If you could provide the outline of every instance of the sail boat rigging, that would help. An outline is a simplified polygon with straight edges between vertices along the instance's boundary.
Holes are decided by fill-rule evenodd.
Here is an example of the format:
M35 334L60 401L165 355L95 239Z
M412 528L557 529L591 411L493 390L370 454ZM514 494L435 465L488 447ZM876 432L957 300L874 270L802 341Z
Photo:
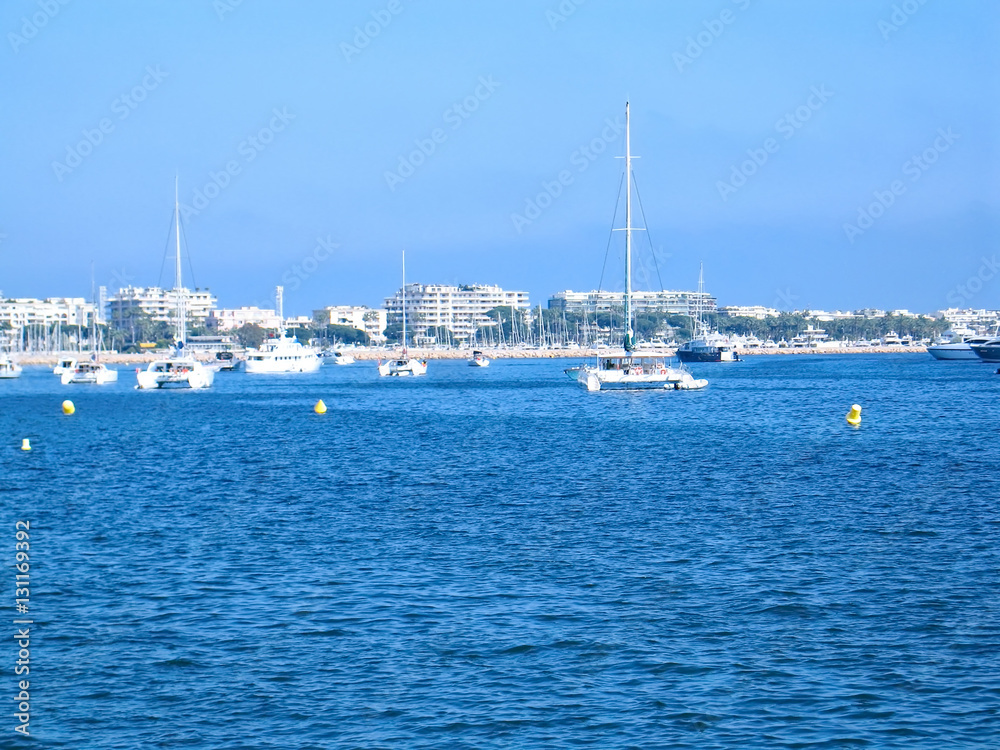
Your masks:
M406 302L405 291L406 287L405 276L405 251L402 252L402 288L401 292L402 308L402 355L400 359L392 360L384 363L379 360L377 364L379 375L383 377L388 376L414 376L425 375L427 370L427 361L408 357L406 341Z
M651 389L694 390L706 387L707 381L703 379L696 379L682 366L668 365L669 353L643 350L641 355L634 354L637 347L632 284L632 256L631 192L632 188L629 106L626 101L625 122L626 143L625 166L626 210L625 223L625 273L623 354L600 357L597 364L583 367L577 372L577 381L589 391Z
M91 361L78 362L74 367L65 369L61 374L60 380L63 385L72 384L95 384L99 385L118 381L118 371L107 367L104 363L100 363L100 350L101 346L98 340L96 321L98 311L96 295L94 290L93 271L92 266L92 300L94 308L91 314L91 324L90 339L92 351Z
M210 388L214 380L214 371L184 352L186 333L186 291L182 286L182 275L178 178L175 178L175 217L176 237L175 282L174 292L176 308L175 319L175 350L169 357L151 362L145 371L137 371L137 388L142 389L161 388L165 386L175 386L196 389Z

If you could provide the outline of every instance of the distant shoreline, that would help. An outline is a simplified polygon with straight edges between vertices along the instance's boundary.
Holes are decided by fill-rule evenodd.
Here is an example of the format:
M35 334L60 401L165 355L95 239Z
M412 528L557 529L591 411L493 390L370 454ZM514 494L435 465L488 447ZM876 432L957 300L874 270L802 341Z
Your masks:
M880 346L879 347L807 348L755 349L737 352L741 357L779 355L870 354L926 353L926 346ZM489 359L584 359L596 357L600 354L613 354L622 350L566 349L544 350L516 349L493 349L485 348L479 349ZM103 353L100 360L108 364L125 365L142 365L165 356L166 352L148 352L132 354ZM470 358L472 350L446 350L410 348L407 355L422 359L449 360L461 360ZM21 365L37 365L54 366L60 359L74 355L70 352L59 354L33 354L19 355L15 353L11 356ZM357 349L343 350L359 361L372 361L398 358L401 350ZM85 361L90 358L85 352L79 358ZM643 356L642 350L635 352L636 356ZM674 350L661 350L672 355ZM214 361L205 356L201 361Z

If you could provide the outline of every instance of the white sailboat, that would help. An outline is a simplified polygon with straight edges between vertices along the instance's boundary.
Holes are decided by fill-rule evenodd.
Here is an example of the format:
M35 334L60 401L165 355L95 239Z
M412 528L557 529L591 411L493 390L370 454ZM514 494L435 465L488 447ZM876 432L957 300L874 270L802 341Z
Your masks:
M186 337L186 312L184 294L182 288L182 277L178 186L175 179L175 214L176 236L175 292L177 307L176 316L175 349L171 356L151 362L145 370L137 372L138 389L150 389L171 386L195 389L209 388L213 383L215 372L193 357L184 353L184 344Z
M490 360L484 355L482 351L475 350L472 356L468 361L469 366L478 367L488 367L490 364Z
M4 354L0 354L0 379L11 379L20 377L23 368L15 362L8 356Z
M406 318L405 295L405 250L402 259L402 354L401 358L384 362L378 361L378 372L380 376L416 376L425 375L427 370L427 361L408 357L406 345Z
M94 309L91 315L91 331L90 338L92 350L92 360L76 362L71 368L64 369L60 376L62 385L75 384L92 384L101 385L118 381L118 371L107 367L104 363L100 362L100 344L97 337L96 319L97 315L96 295L94 295L92 290L92 298L95 302Z
M654 389L693 390L704 388L708 380L694 378L683 365L673 366L670 362L671 354L644 349L638 354L634 328L634 312L632 304L631 261L631 237L633 229L631 223L631 165L629 115L629 108L626 102L626 153L625 157L626 191L625 262L624 327L623 352L600 356L597 365L586 365L578 371L577 381L589 391Z

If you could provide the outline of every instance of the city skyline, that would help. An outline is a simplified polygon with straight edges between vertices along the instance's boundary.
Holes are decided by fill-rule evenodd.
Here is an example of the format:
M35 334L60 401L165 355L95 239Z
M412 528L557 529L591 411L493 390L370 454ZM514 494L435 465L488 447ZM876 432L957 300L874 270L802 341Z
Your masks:
M0 287L8 297L90 296L92 261L97 286L172 286L169 264L161 274L178 174L184 229L194 274L184 281L213 290L222 308L259 304L284 284L289 312L304 312L332 303L380 306L386 290L398 287L399 254L407 250L408 278L426 283L489 284L527 291L536 305L560 290L617 289L617 245L604 262L621 169L623 104L630 99L635 172L648 232L636 240L637 289L693 289L703 260L707 286L724 304L773 306L780 309L903 308L925 312L954 307L998 307L997 68L1000 9L988 2L759 3L752 0L666 6L646 1L611 8L592 2L518 2L472 9L451 1L428 7L403 0L286 6L237 0L84 4L19 0L0 9L7 64L8 135L0 146L9 188L0 221Z

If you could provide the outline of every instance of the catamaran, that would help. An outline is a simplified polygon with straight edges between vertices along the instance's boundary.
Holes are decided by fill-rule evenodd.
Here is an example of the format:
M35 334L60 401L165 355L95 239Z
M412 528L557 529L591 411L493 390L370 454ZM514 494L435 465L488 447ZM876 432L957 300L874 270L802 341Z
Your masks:
M97 312L96 297L92 291L92 298L94 302L94 309L91 314L91 330L90 337L92 352L92 357L90 361L78 361L71 367L63 370L60 377L62 385L75 384L92 384L101 385L118 381L118 371L107 367L104 363L100 362L100 351L101 347L98 337L96 325Z
M405 294L405 250L402 259L402 354L401 358L385 362L377 361L379 376L416 376L425 375L427 370L427 361L409 357L407 352L406 341L406 317Z
M631 186L632 182L629 119L629 106L626 102L625 120L626 124L625 187L626 192L625 243L625 262L624 327L623 352L600 356L597 365L586 365L578 371L577 381L589 391L653 389L692 390L703 388L707 385L707 380L694 378L683 365L672 366L670 353L646 350L636 353L637 343L634 328L634 311L632 301L631 261L632 239L631 210Z
M184 352L184 344L186 337L186 309L182 279L179 208L179 194L177 182L175 179L175 217L176 233L175 296L177 308L176 313L175 348L171 356L151 362L145 371L137 371L138 389L150 389L171 386L195 389L209 388L213 383L215 371Z

